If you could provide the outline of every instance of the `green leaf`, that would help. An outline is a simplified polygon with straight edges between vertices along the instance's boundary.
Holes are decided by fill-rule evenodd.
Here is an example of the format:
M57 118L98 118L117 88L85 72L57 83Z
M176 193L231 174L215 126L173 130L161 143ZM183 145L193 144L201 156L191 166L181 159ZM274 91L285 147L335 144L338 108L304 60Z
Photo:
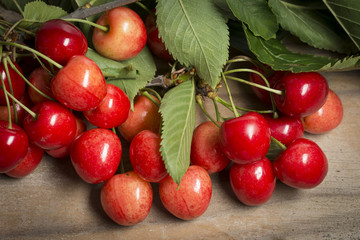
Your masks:
M266 39L275 38L278 30L278 24L275 16L270 9L266 0L244 0L240 1L236 0L227 0L227 2L234 15L241 21L246 24L249 28L254 34L256 36L260 36Z
M259 37L254 36L244 25L244 30L248 43L250 49L261 62L270 66L275 70L298 72L321 71L340 71L360 69L360 63L359 65L360 56L355 56L347 57L343 59L339 59L327 57L323 57L305 54L295 53L288 50L280 41L275 39L265 40Z
M334 51L342 53L347 53L351 52L352 48L347 38L345 38L342 30L337 23L330 20L326 17L316 10L300 7L281 0L269 0L269 5L276 16L280 24L283 28L299 38L302 41L316 48Z
M360 49L360 1L356 0L322 0L342 27L356 46L359 51Z
M173 88L167 92L162 100L159 110L162 116L163 121L162 132L162 138L160 150L167 170L169 174L177 184L180 184L181 179L190 165L190 152L192 136L195 125L195 88L193 80L189 80Z
M203 0L199 1L187 0L157 0L157 4L156 11L159 34L173 56L176 59L182 64L189 66L194 66L200 78L204 79L213 89L217 85L221 71L228 58L229 34L226 23L226 19L218 9L212 0Z
M21 23L20 26L29 29L38 27L40 24L48 20L60 18L66 15L68 13L61 8L56 6L51 5L47 5L45 2L39 1L33 1L25 5L24 10L24 22Z

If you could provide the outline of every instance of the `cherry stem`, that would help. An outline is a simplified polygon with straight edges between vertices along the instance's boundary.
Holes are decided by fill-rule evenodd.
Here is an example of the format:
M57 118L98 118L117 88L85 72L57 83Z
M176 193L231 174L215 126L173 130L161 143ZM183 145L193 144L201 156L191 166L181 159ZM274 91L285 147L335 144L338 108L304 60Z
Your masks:
M288 148L278 140L272 136L271 135L271 140L275 142L282 150L286 150Z
M232 108L232 110L234 113L235 117L239 117L240 116L236 109L235 105L233 101L231 93L228 85L227 82L226 78L223 72L221 74L223 80L226 87L226 89L228 93Z
M7 57L3 59L4 68L6 73L6 75L8 79L9 88L10 90L10 95L14 95L12 84L11 78L8 67L8 61L8 57ZM16 119L14 119L17 124L18 120L16 108L14 100L13 99L12 104L14 112L14 118ZM6 86L5 85L1 85L5 88L6 90ZM10 63L11 61L11 60L9 61ZM9 94L5 94L8 95L9 95Z
M235 105L236 109L241 110L247 112L256 112L262 114L273 113L273 110L256 110L244 108L236 106ZM226 107L230 110L232 111L232 105L223 99L217 96L217 97L214 98L214 100L220 103Z
M64 67L63 66L53 60L40 52L27 46L20 44L12 42L0 41L0 44L3 45L9 45L13 46L26 50L35 54L41 57L58 68L60 69Z
M217 101L214 99L212 99L214 106L216 114L217 121L220 122L222 118L220 114L219 107L218 109Z
M17 1L18 0L13 0L13 2L16 6L20 12L23 17L24 15L24 13L19 4Z
M16 67L10 60L9 63L13 70L15 70L18 75L32 88L38 93L44 97L52 101L56 101L56 100L50 97L41 91L36 87L27 79L26 78Z
M8 94L6 91L4 93L7 107L8 113L8 128L11 129L12 129L11 108L9 99ZM1 84L1 86L5 86L5 85L4 78L3 80L2 74L0 74Z
M151 94L150 95L148 91L151 89L145 88L140 91L142 95L146 97L155 104L158 108L160 107L159 103L154 100ZM156 97L160 100L161 100L161 97L157 94L156 93ZM153 94L155 91L153 92L152 90ZM158 98L160 97L160 99Z
M275 94L279 95L283 95L283 92L280 90L273 89L262 85L251 82L248 81L240 78L229 76L227 76L227 78L233 80L243 83L260 88L264 90L266 90Z
M100 25L96 23L83 19L71 18L64 18L63 20L70 22L78 22L87 24L99 29L105 32L108 32L109 30L109 28L105 26Z
M156 17L155 13L150 10L149 9L148 7L143 4L139 1L137 1L136 4L138 5L143 9L149 14L153 16L155 19Z
M35 37L37 35L33 32L18 26L16 26L16 30L17 29L27 34ZM5 26L11 27L12 25L12 24L3 20L0 20L0 24L7 25ZM7 28L0 26L5 30L7 29Z
M120 173L124 173L125 172L124 163L123 164L124 160L121 160L120 163L120 167L119 165L120 169ZM112 129L113 133L117 135L116 130L114 127Z
M216 126L220 128L220 126L210 114L206 110L203 104L203 102L201 98L201 96L202 95L198 94L196 96L196 101L200 108L207 118L213 122Z

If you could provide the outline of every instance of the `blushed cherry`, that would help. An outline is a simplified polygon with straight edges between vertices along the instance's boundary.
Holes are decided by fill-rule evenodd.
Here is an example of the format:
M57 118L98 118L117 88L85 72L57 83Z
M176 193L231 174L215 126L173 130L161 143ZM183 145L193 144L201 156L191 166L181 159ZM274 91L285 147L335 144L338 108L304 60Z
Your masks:
M26 133L22 128L17 125L13 123L11 128L8 127L8 121L0 121L0 153L1 151L0 158L0 173L4 173L9 171L13 169L24 159L26 155L28 150L29 142L28 137Z
M13 90L13 94L12 94L15 98L19 100L24 94L25 92L25 82L17 72L13 69L12 68L8 62L7 66L9 73L9 74L11 81L11 85ZM7 75L5 69L4 61L2 61L0 65L0 73L5 85L7 91L11 93L9 84L9 80ZM1 87L0 90L0 105L6 106L6 101L4 92ZM22 71L19 66L16 62L12 62L20 73L22 73ZM0 86L2 86L1 81L0 82ZM9 101L11 102L11 100L9 97Z
M303 189L313 188L319 185L323 181L327 174L328 170L328 162L324 153L316 143L308 139L303 138L299 138L289 145L286 150L285 150L278 155L273 162L274 171L279 180L289 186L296 188L305 188Z
M106 95L99 105L95 109L83 112L84 116L90 123L98 127L103 128L113 128L118 126L125 122L128 117L130 109L130 101L128 97L123 90L116 86L112 84L106 83L107 94Z
M260 205L266 202L270 199L273 194L276 184L276 177L273 170L271 161L265 157L261 160L257 161L246 164L234 164L231 166L229 175L230 177L230 183L233 191L238 199L243 203L250 206L255 206Z
M84 132L78 137L74 141L71 146L70 153L71 162L79 176L86 182L93 184L101 183L112 177L115 173L119 165L122 153L122 148L120 140L116 134L108 129L96 128Z
M137 134L131 143L129 153L131 164L135 172L142 178L147 181L152 182L159 182L165 178L168 174L160 152L160 145L161 139L160 135L149 130L144 130Z
M226 167L230 164L231 160L227 158L225 154L222 152L219 135L220 134L219 127L210 121L205 121L198 125L194 130L191 145L191 152L190 159L192 165L197 165L203 167L210 174L222 171Z
M29 175L30 174L35 170L40 163L42 159L44 152L44 150L30 143L28 147L28 149L27 153L25 157L15 168L10 171L5 173L7 175L14 178L22 178Z
M29 82L33 85L40 91L49 97L54 98L55 98L52 92L50 83L53 77L53 75L48 72L44 69L44 68L41 67L34 69L31 73L29 77ZM28 86L28 94L31 100L35 105L42 102L46 101L50 100L39 93L33 88L30 86Z
M293 117L298 117L298 118L307 116L315 112L322 107L326 100L329 91L329 87L326 79L320 74L316 72L304 72L300 73L289 73L285 75L275 84L274 88L283 91L283 94L281 95L274 94L274 99L277 109L286 115Z
M106 84L105 79L99 67L93 60L81 55L78 55L71 57L66 66L59 70L59 71L51 82L51 88L54 95L59 102L72 109L78 111L85 111L93 109L97 107L106 95Z
M220 128L220 141L222 149L225 155L235 163L243 164L262 159L267 153L270 147L271 137L270 130L264 117L258 113L254 112L249 112L241 116L225 121Z
M38 116L35 118L28 113L25 118L23 124L24 129L28 135L30 142L37 146L46 150L51 149L56 149L67 145L71 143L74 139L76 131L76 122L75 118L73 114L69 109L57 102L51 101L46 101L35 105L31 110Z

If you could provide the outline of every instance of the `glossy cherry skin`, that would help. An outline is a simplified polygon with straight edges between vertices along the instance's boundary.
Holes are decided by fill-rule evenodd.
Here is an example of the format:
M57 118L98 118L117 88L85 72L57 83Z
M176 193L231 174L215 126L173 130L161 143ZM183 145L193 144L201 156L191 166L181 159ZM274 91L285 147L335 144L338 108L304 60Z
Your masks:
M7 121L0 121L0 173L4 173L9 171L16 167L24 158L27 154L29 143L28 137L24 130L16 124L12 123L12 128L9 130Z
M106 32L97 28L94 29L92 37L93 44L97 52L106 57L115 60L124 60L132 58L139 54L146 44L147 36L145 25L139 15L134 11L126 7L117 7L106 12L97 20L97 24L108 27L108 31Z
M44 150L30 143L28 149L27 153L25 157L15 168L10 171L5 173L7 175L14 178L22 178L29 175L30 174L35 170L40 163L42 159L44 152Z
M188 168L188 169L181 180L179 188L178 186L169 175L159 184L159 193L161 201L166 209L172 214L177 217L184 220L191 220L201 216L205 212L209 205L211 199L212 191L212 184L210 176L205 169L199 166L193 165Z
M76 131L76 122L75 117L70 110L59 103L51 101L47 101L36 105L30 110L37 114L37 118L34 119L30 114L26 114L23 124L24 129L28 135L30 142L39 147L45 150L52 149L56 149L67 145L71 143L74 139Z
M117 135L108 129L96 128L82 133L79 137L75 139L71 146L70 153L71 160L74 167L79 176L86 182L93 184L101 183L112 177L115 173L119 165L122 153L122 148L121 143Z
M17 116L17 125L21 126L23 125L23 121L25 117L26 113L26 110L17 103L15 103L15 107ZM22 104L23 104L30 109L33 107L33 104L27 93L25 92L23 96L19 99ZM0 120L8 121L8 111L7 106L0 106ZM10 109L11 113L11 117L12 121L16 121L15 120L14 108L12 104Z
M235 163L243 164L262 159L268 152L271 140L270 130L264 117L256 112L249 112L242 116L225 121L221 126L220 131L220 141L222 149L225 155Z
M270 71L266 72L261 68L253 65L252 69L264 75L264 76L267 80L270 86L270 88L273 88L277 81L283 77L287 72L281 71L272 71L271 72L270 67L266 66L266 68ZM269 91L264 90L260 88L253 86L251 86L253 91L258 98L264 103L269 106L271 106L271 100ZM266 86L266 84L264 81L258 74L254 73L250 73L249 77L251 82Z
M131 110L127 119L123 124L117 127L118 130L122 137L130 143L136 135L143 130L149 130L153 132L158 133L160 129L161 121L161 115L159 112L159 108L149 99L145 96L139 95L135 97L134 102L133 110ZM155 97L152 98L160 104L159 100Z
M11 64L7 64L8 69L11 81L11 83L13 91L13 96L17 99L19 100L24 94L25 90L25 82L18 74L10 65ZM6 90L10 93L11 93L9 84L9 80L5 70L5 66L3 60L0 65L0 73L6 87ZM0 105L1 105L5 106L6 104L5 94L1 87L0 90ZM23 72L22 71L19 66L16 62L12 62L19 71L21 73ZM11 104L11 100L9 96L9 100ZM2 86L1 81L0 82L0 86Z
M277 109L286 115L293 117L298 117L298 118L307 116L315 112L322 107L326 100L329 91L329 87L327 81L321 74L314 72L305 72L301 73L288 73L275 84L274 88L283 91L283 95L274 94L274 98Z
M231 166L229 175L230 179L230 183L233 191L238 199L243 203L249 206L253 206L260 205L266 202L270 199L273 194L276 184L276 177L273 170L271 161L265 157L261 160L246 164L234 164Z
M69 156L70 154L71 143L63 147L55 149L46 150L46 153L51 156L55 158L64 158ZM81 119L79 117L75 116L76 122L76 131L74 139L78 137L81 133L85 132L87 129L86 123Z
M102 206L106 214L115 222L120 225L127 226L134 225L144 220L148 215L151 208L153 197L153 193L151 185L140 177L133 171L130 171L125 173L115 175L108 180L102 187L100 197Z
M95 109L83 112L86 119L92 124L98 127L103 128L113 128L118 126L125 122L128 117L130 109L130 101L128 97L123 90L116 86L112 84L106 84L107 90L107 94L101 102Z
M302 138L304 135L304 128L301 120L302 119L289 117L284 115L277 118L272 118L271 116L265 115L267 116L264 116L267 122L271 132L271 136L272 136L286 146L293 142L294 140L298 138Z
M50 83L53 77L53 75L48 72L44 69L44 68L41 67L34 69L31 73L28 80L33 85L40 91L46 95L52 98L55 98L52 92ZM49 101L49 99L43 96L30 86L28 86L28 94L31 100L35 105L42 102L47 101Z
M173 59L172 55L170 54L166 48L164 43L160 37L159 36L159 32L156 24L156 20L154 16L150 14L146 17L145 21L145 25L147 33L147 44L149 47L152 53L160 58L168 61L172 61Z
M312 114L303 118L303 123L305 131L314 134L321 134L326 133L336 128L341 122L343 118L343 107L342 103L340 99L336 93L330 89L327 99L323 106L319 110Z
M165 178L168 174L160 152L160 145L161 139L160 135L148 130L144 130L137 134L131 143L129 153L131 164L134 170L140 177L149 182L159 182Z
M71 57L66 66L61 69L56 75L51 82L51 88L56 99L64 105L76 111L85 111L93 109L97 107L106 95L106 83L103 75L97 64L93 61L85 56L79 55Z
M328 163L327 159L325 155L319 146L314 142L308 139L301 138L296 140L288 146L286 150L280 153L275 159L273 163L274 171L279 180L289 186L296 188L305 188L303 189L313 188L320 184L324 179L327 174L328 170Z
M49 57L56 62L64 66L72 56L77 55L84 55L87 53L88 45L87 41L83 33L73 24L63 20L59 19L54 19L48 21L41 25L36 34L35 41L35 49Z
M194 130L191 145L191 152L190 156L191 164L200 166L204 168L210 174L222 171L226 167L230 164L231 160L227 158L221 149L219 134L220 134L219 127L209 120L198 125Z

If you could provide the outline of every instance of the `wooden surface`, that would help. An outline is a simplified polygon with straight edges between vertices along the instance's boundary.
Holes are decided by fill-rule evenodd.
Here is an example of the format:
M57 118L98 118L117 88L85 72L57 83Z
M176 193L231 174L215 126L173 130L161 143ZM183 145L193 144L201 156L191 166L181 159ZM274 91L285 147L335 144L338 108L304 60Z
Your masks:
M150 215L141 223L132 227L124 227L117 225L105 215L101 207L99 198L101 185L91 185L84 182L76 175L69 159L55 159L45 156L37 169L30 175L22 179L12 179L3 174L0 177L0 239L124 239L360 239L360 72L326 74L330 87L341 97L345 110L343 122L338 128L327 134L321 135L306 135L320 146L328 157L329 165L328 175L320 186L310 190L298 190L290 188L278 182L273 196L266 204L256 207L248 207L240 203L232 192L228 179L228 171L212 175L213 191L211 202L206 212L200 218L190 221L182 221L169 214L164 208L159 199L157 185L153 184L154 200ZM238 88L235 98L238 106L258 106L252 93L242 85L233 83L232 89ZM197 123L205 120L198 111ZM125 152L122 160L129 161ZM125 150L128 146L123 140L123 146Z

